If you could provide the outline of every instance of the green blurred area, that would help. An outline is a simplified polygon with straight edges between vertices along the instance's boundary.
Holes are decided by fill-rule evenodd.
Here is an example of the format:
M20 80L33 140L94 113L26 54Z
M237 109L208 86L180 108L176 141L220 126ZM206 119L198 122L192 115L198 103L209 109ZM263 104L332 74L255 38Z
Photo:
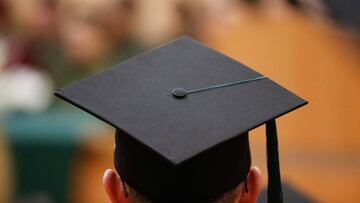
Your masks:
M95 131L104 127L99 121L83 112L71 108L55 107L44 112L38 113L11 112L3 115L1 122L5 127L4 132L11 147L11 152L14 159L14 167L17 183L15 194L20 197L34 198L38 195L43 195L54 202L69 202L69 194L71 191L71 172L73 168L73 162L76 161L76 151L79 147L83 139L90 139L90 134L96 134ZM87 132L83 129L94 131L91 133ZM81 137L81 135L86 135L86 137Z

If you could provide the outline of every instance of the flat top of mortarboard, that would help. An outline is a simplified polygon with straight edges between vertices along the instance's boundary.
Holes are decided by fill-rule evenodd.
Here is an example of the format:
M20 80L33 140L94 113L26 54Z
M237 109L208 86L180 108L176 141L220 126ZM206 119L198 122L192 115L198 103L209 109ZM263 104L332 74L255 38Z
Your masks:
M188 37L181 37L164 45L146 52L116 65L111 68L86 79L77 82L59 90L55 93L58 97L62 98L97 117L136 139L174 164L178 164L229 139L242 134L268 121L306 104L307 102L268 78L240 63Z

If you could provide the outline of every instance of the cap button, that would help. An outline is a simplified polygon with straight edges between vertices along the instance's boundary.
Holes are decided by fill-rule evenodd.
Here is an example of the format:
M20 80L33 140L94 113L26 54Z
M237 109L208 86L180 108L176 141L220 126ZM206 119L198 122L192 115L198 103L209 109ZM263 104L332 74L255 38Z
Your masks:
M172 90L172 94L176 97L178 98L182 98L186 96L187 94L186 90L182 88L175 88Z

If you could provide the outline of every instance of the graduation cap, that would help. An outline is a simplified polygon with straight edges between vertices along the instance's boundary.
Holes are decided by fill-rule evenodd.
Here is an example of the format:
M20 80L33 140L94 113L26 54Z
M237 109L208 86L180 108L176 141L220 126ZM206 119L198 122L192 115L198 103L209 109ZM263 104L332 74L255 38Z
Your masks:
M308 103L265 76L228 57L205 46L199 42L187 37L181 37L164 45L134 57L109 69L59 90L54 94L106 122L116 128L115 166L123 181L138 191L160 202L202 202L206 199L210 199L231 190L246 179L251 163L248 135L249 131L266 123L267 150L269 183L269 202L282 202L282 197L275 118L287 113Z

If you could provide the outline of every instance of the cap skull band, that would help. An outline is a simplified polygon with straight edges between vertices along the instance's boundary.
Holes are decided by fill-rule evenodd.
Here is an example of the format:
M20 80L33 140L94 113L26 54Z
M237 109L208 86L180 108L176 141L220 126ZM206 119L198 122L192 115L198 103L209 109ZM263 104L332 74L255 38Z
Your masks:
M187 202L201 202L197 200L215 197L234 188L246 179L251 163L248 135L249 131L266 123L267 154L269 179L268 202L282 202L282 196L275 119L308 103L293 93L266 77L244 65L188 37L180 37L161 46L129 59L95 75L58 90L55 95L93 115L116 128L115 166L120 176L126 183L141 192L156 199L186 198Z

